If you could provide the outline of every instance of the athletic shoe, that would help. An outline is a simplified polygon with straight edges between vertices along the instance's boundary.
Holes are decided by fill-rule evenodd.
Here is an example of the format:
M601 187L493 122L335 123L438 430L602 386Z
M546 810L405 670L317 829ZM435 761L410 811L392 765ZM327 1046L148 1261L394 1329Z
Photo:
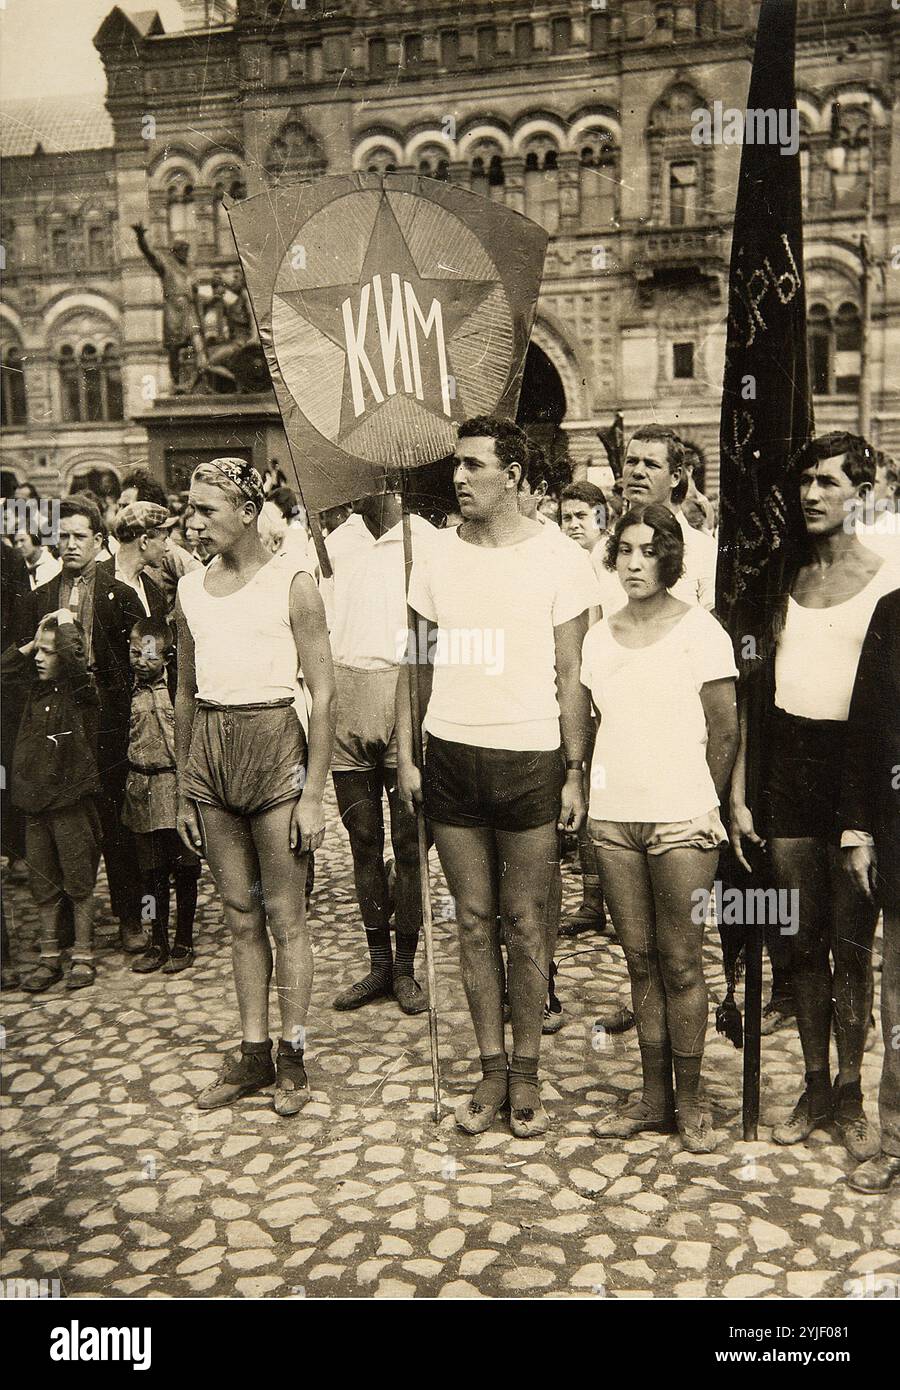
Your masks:
M198 1109L209 1110L229 1105L243 1096L253 1094L270 1086L276 1079L276 1071L271 1054L271 1041L265 1053L245 1053L243 1043L240 1052L225 1063L216 1082L200 1093L196 1102Z
M364 979L353 984L336 997L332 1003L332 1008L338 1011L351 1011L362 1007L381 998L390 997L393 992L393 980L390 972L383 976L370 972Z
M724 1136L713 1128L711 1117L703 1112L696 1123L683 1123L678 1119L678 1130L684 1149L688 1152L696 1154L714 1153Z
M804 1141L815 1129L828 1129L834 1121L833 1105L830 1096L822 1101L818 1109L813 1111L810 1093L807 1088L801 1096L787 1120L773 1127L772 1135L773 1141L781 1145L790 1145Z
M417 1015L428 1011L428 1003L426 993L412 975L395 975L393 983L393 993L403 1013L409 1015Z
M555 1011L549 1001L544 1005L542 1027L542 1035L553 1035L561 1029L565 1021L562 1006L557 999Z
M840 1086L835 1081L834 1090L834 1113L835 1125L842 1142L852 1157L861 1163L874 1157L880 1152L880 1138L869 1125L863 1106L861 1089L858 1082Z

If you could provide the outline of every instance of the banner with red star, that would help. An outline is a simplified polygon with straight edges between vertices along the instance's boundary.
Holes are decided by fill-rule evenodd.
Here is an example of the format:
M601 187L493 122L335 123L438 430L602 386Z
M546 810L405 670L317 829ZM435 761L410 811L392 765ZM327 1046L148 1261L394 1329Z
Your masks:
M461 188L409 174L331 176L262 193L229 208L229 215L305 504L317 511L385 489L386 474L436 461L452 452L457 426L464 418L487 413L514 418L536 306L548 236L542 228L511 210Z

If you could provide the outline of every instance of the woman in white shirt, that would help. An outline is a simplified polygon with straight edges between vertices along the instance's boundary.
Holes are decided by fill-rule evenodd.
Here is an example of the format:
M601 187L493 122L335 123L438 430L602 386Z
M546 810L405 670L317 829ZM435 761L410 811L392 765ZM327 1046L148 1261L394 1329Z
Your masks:
M678 519L666 506L634 508L618 521L608 544L607 565L614 568L627 595L627 605L590 629L583 644L581 680L589 688L600 722L591 769L589 826L598 854L609 909L628 964L642 1060L643 1096L599 1118L593 1130L600 1137L629 1137L643 1131L670 1133L677 1127L685 1147L692 1152L711 1152L719 1141L700 1102L698 1090L709 1004L702 966L703 932L724 832L717 810L737 749L736 673L730 640L711 613L676 599L670 591L683 571L684 540Z

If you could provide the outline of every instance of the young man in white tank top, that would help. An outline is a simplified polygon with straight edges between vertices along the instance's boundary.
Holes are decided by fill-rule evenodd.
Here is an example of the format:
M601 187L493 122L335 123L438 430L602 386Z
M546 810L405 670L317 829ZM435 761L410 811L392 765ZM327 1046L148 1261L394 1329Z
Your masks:
M732 846L743 864L742 837L760 845L767 839L776 887L795 893L798 910L792 941L794 992L806 1073L806 1088L788 1120L773 1129L777 1143L794 1144L834 1122L849 1153L860 1162L878 1152L878 1138L869 1127L862 1103L860 1072L871 1006L871 952L877 910L841 869L839 803L851 692L864 636L878 599L900 585L900 573L862 545L855 532L856 510L875 480L875 453L861 437L835 432L809 444L801 464L800 493L809 553L795 576L775 654L774 703L769 727L762 813L757 827L743 799L743 748L732 786ZM832 1088L830 1076L830 1038L833 1022L839 1072Z
M178 688L175 711L178 800L177 827L184 842L206 856L221 897L231 936L234 976L242 1028L241 1056L227 1062L218 1080L198 1097L199 1108L213 1110L277 1082L274 1107L280 1115L296 1115L310 1095L302 1054L314 966L306 928L305 897L308 857L324 838L323 795L331 757L335 715L335 686L323 605L313 578L285 553L273 557L260 540L257 520L263 504L262 480L256 470L240 459L220 458L199 466L191 479L190 505L199 535L213 557L208 567L186 574L179 583L175 614L178 632ZM275 969L282 1035L274 1065L272 1059L268 1007L273 960L268 931L275 942ZM293 706L300 669L312 698L308 743Z

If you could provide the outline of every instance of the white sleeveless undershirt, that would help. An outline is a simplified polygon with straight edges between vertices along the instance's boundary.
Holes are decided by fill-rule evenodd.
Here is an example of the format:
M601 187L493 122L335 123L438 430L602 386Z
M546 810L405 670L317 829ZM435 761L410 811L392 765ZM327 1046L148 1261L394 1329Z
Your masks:
M191 571L178 581L178 597L194 642L197 697L226 705L241 705L295 697L297 689L298 657L290 622L289 599L292 578L305 567L284 551L271 558L238 592L220 598L209 594L203 585L207 575L220 563L217 556L208 567Z
M785 625L777 645L775 671L775 703L778 708L797 717L826 721L847 720L861 648L875 607L883 596L900 586L900 569L886 561L864 587L850 599L826 608L807 608L790 597Z

